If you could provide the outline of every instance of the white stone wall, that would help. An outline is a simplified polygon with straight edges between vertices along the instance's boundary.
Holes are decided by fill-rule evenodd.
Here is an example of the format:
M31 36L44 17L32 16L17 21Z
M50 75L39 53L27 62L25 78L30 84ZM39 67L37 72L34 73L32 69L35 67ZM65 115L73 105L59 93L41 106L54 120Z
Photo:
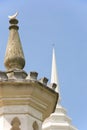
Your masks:
M21 130L33 130L32 123L33 125L34 121L36 121L39 127L39 130L41 130L42 120L41 122L42 118L42 114L36 110L31 107L26 105L24 106L20 105L22 106L7 106L0 108L0 114L4 114L1 116L0 117L0 130L10 130L12 126L11 125L11 121L16 117L18 117L19 121L20 119L21 124L20 126Z

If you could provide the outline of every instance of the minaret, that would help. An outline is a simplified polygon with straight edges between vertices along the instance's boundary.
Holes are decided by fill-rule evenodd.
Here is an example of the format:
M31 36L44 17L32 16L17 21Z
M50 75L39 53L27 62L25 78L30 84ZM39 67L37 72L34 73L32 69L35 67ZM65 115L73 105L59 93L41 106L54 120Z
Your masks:
M28 74L23 70L25 63L25 61L21 43L20 40L18 32L18 20L16 19L17 15L17 13L12 16L9 16L10 20L9 21L10 25L9 30L10 31L9 34L8 42L6 50L5 58L4 63L6 67L6 71L0 71L0 130L41 130L42 124L42 123L51 113L55 111L56 105L58 98L58 93L57 93L51 88L49 88L47 84L48 80L46 77L37 80L38 74L37 72L31 72Z
M57 92L59 93L59 99L57 103L55 112L50 115L44 122L42 126L42 130L56 130L54 129L59 130L77 130L73 125L72 127L71 120L67 115L65 108L64 109L61 105L61 100L59 86L58 78L57 71L57 67L55 53L55 49L53 48L52 62L52 66L51 79L51 84L54 83L56 83L57 84L56 91Z

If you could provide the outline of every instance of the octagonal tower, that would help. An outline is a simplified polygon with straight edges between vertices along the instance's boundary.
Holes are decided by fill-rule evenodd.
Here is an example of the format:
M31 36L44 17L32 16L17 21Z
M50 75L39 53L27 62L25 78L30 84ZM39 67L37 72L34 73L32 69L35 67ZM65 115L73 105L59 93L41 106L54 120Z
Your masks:
M46 78L37 79L38 75L38 73L36 72L30 72L28 75L23 69L25 65L25 61L23 52L19 36L18 30L19 28L17 24L18 24L18 20L16 19L17 13L12 16L9 16L10 20L9 19L10 24L9 31L10 31L6 51L4 63L6 67L6 71L0 71L0 130L40 130L42 125L42 123L55 109L58 97L58 93L55 92L54 89L50 88L48 87L47 83L48 79ZM52 87L54 88L54 84L52 84Z

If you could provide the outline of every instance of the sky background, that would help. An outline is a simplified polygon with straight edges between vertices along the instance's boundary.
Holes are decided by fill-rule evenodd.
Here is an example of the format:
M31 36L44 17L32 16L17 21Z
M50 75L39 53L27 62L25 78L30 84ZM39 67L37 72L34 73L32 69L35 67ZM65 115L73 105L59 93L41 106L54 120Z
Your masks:
M19 22L19 26L20 28L19 32L25 56L26 62L26 64L24 70L28 73L31 71L35 71L39 73L38 78L44 77L44 76L48 78L50 83L51 68L52 54L52 44L55 44L56 57L59 81L62 100L62 104L67 111L68 116L72 118L72 124L78 128L78 130L86 130L87 128L87 0L0 0L0 70L5 70L3 62L4 62L4 59L5 51L8 39L9 31L8 29L9 25L8 19L8 15L13 15L17 10L19 13L18 17Z

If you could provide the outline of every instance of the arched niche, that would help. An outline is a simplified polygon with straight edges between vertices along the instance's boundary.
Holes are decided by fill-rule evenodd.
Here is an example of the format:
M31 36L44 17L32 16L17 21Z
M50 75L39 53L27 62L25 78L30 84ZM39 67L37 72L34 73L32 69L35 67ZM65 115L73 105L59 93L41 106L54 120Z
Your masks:
M12 128L9 130L21 130L20 127L21 123L18 117L17 117L13 118L13 120L11 122Z
M39 130L39 127L36 121L34 121L32 126L33 128L33 130Z

